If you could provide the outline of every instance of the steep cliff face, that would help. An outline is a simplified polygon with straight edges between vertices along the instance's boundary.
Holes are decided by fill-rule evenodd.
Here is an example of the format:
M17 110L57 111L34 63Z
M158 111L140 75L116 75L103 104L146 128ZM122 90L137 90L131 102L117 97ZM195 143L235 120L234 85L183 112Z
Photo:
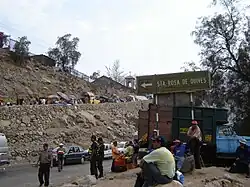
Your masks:
M40 149L42 144L46 142L52 147L61 142L75 143L87 147L90 142L90 136L93 134L103 137L105 141L109 142L113 140L127 140L132 138L132 134L137 130L136 123L138 116L138 112L142 107L146 108L149 103L133 102L128 103L117 103L111 104L111 103L95 105L87 104L71 106L38 105L33 105L5 107L0 107L0 132L6 133L11 149L11 156L18 159L29 158L37 155L37 151Z

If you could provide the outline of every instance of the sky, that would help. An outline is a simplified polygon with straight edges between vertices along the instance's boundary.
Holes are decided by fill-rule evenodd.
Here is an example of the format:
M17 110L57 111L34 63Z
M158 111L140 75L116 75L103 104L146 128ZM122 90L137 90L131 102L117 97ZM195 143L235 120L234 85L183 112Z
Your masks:
M49 48L54 46L58 36L70 33L80 39L79 46L79 50L82 54L81 58L76 67L76 69L89 75L95 71L100 70L103 75L106 71L105 66L111 66L116 59L120 60L121 68L127 73L131 72L137 75L159 74L180 72L184 62L191 61L199 62L199 47L193 43L193 39L190 33L194 30L198 17L211 14L215 11L208 7L210 1L200 0L111 0L6 0L1 0L0 23L0 29L10 35L15 39L22 36L27 36L31 43L30 52L37 54L46 54Z

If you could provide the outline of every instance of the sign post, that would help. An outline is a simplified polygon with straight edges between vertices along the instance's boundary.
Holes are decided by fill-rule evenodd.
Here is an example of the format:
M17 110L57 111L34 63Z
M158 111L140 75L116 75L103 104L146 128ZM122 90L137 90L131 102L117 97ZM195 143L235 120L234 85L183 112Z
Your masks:
M183 92L188 92L190 93L191 115L192 120L194 120L194 115L193 104L194 106L193 97L193 93L197 91L207 90L211 88L211 76L209 72L207 71L194 71L192 72L187 72L168 74L150 75L137 77L137 91L138 95L143 94L154 94L155 98L155 103L157 107L156 118L156 130L158 130L158 135L159 133L159 122L158 105L159 101L158 100L158 96L159 94L163 94Z
M165 74L154 75L140 76L137 77L137 91L138 95L143 94L152 94L150 93L157 94L177 93L180 92L192 92L210 89L211 87L211 80L210 73L207 71L196 71L194 72L185 72L181 73Z
M190 92L189 94L190 98L191 110L191 118L193 121L195 116L194 115L194 107L193 96L193 92Z

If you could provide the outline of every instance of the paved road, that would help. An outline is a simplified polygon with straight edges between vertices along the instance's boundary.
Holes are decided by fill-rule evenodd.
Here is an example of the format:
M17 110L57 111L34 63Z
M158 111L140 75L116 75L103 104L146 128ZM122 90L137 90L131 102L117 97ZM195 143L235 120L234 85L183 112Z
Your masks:
M31 165L28 165L24 166L18 166L10 168L6 168L6 170L1 172L0 173L0 186L3 187L37 187L39 183L38 184L37 172L38 168L30 166ZM85 164L65 166L63 171L59 173L56 167L52 168L50 182L52 186L61 184L61 183L70 181L70 180L75 178L75 177L87 175L89 174L89 164L87 161ZM111 160L104 161L104 170L106 173L110 171L111 162Z

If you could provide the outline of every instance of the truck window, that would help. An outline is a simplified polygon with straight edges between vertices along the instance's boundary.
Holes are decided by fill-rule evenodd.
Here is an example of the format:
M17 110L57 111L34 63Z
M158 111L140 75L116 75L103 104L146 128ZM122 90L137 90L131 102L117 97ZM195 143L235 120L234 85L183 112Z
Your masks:
M232 127L230 126L222 126L218 128L218 132L219 136L229 136L236 135L236 134Z

